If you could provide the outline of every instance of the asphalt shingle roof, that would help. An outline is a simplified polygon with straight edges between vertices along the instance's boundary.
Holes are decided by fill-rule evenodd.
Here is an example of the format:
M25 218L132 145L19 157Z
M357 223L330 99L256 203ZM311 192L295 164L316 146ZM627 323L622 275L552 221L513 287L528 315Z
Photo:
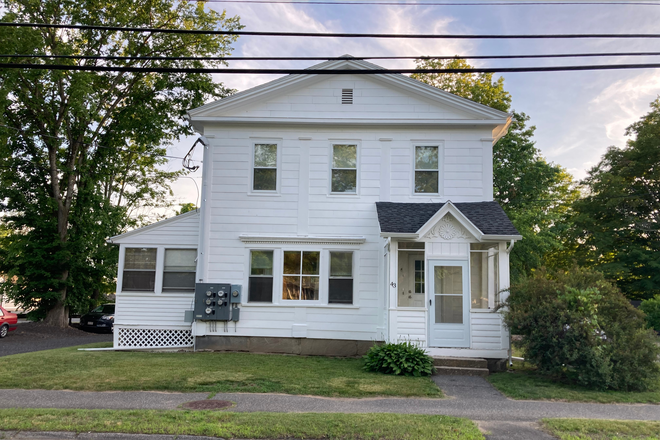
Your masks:
M445 203L410 203L376 202L376 205L381 232L398 233L416 233L437 211L443 207ZM521 235L497 202L486 202L452 203L462 213L483 233L487 235Z

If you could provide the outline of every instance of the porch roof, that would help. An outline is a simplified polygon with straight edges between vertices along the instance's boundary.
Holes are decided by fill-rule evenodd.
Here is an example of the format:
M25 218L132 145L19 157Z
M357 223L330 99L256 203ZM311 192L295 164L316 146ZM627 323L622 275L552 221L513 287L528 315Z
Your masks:
M376 206L380 225L381 233L394 233L415 234L447 203L410 203L376 202ZM467 219L485 235L508 236L521 236L499 204L493 200L483 202L476 202L452 203Z

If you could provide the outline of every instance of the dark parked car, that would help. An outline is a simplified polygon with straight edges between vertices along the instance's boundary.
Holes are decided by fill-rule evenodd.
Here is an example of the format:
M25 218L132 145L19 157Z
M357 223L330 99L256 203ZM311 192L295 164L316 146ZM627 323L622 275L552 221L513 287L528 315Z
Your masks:
M18 318L16 314L10 312L0 306L0 338L3 338L7 336L9 331L16 330L17 326L17 322Z
M115 304L103 304L80 318L80 328L84 330L96 330L112 332L113 330L115 308Z

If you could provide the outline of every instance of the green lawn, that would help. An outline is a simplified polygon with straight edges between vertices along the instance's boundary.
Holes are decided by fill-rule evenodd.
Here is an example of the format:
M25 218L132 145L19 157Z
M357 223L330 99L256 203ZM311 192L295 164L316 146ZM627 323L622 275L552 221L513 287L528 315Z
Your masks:
M60 389L94 391L129 390L148 390L190 392L235 392L278 393L342 397L400 396L405 397L442 397L442 393L429 377L402 377L362 371L363 359L355 359L238 353L183 352L153 353L145 352L79 351L75 347L0 357L0 388L47 389ZM106 343L86 346L110 346Z
M557 437L562 440L660 440L660 422L630 421L604 420L582 419L544 419L543 423L546 430Z
M513 372L498 373L490 375L487 379L501 392L512 399L531 400L558 400L580 402L615 403L649 403L656 404L660 403L660 383L652 390L644 392L596 391L583 388L578 386L561 383L536 373L529 365L523 367L521 363L515 362Z
M564 384L553 380L545 376L536 373L534 369L530 364L514 360L513 372L498 373L490 375L488 379L499 391L511 398L521 400L556 400L580 402L613 403L637 403L660 404L660 380L654 389L643 392L597 391L587 389L571 384ZM523 353L518 348L513 347L513 356L523 357ZM660 345L660 336L657 341Z
M0 409L0 424L3 430L42 431L106 432L214 436L226 438L273 439L287 438L310 439L384 439L401 440L406 439L425 440L430 439L483 440L484 436L471 420L446 416L425 415L371 414L268 413L239 413L216 411L199 411L113 410L25 409Z

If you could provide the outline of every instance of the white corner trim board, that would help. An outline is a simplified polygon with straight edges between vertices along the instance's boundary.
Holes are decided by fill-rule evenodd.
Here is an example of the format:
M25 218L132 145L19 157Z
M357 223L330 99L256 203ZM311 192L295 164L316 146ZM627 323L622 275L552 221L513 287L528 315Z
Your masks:
M253 235L243 234L238 237L242 242L247 243L274 244L278 243L297 244L332 244L355 245L363 244L366 240L366 238L362 236L289 236L273 236Z

